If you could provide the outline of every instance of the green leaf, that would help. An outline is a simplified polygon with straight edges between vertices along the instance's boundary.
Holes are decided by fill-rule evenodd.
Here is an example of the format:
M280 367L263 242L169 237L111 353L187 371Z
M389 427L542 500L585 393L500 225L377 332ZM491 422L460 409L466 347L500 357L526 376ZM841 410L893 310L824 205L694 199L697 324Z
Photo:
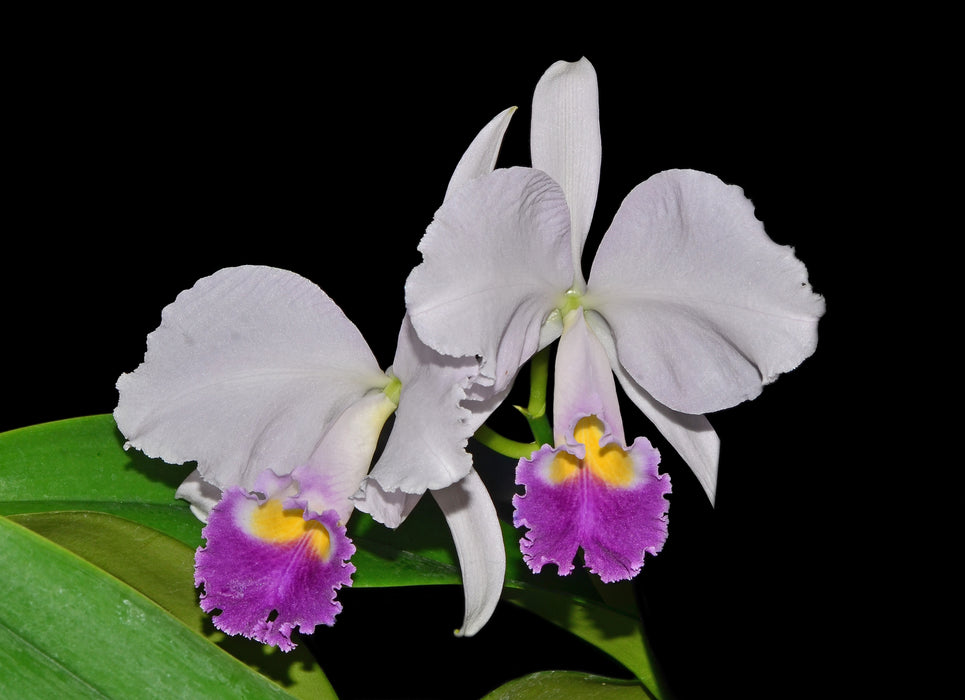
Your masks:
M96 415L36 425L0 434L0 515L36 512L78 510L111 513L148 526L172 536L192 547L199 546L201 525L191 513L187 503L173 496L175 489L194 468L190 465L169 465L159 460L151 460L136 450L124 451L124 441L110 415Z
M482 700L568 700L572 698L583 700L646 700L651 697L638 682L609 678L571 671L546 671L528 675L505 684L485 696Z
M107 514L90 512L53 512L8 516L11 520L30 529L70 551L138 591L194 631L285 688L291 694L305 700L316 698L335 698L335 693L310 652L303 645L288 654L243 638L227 636L213 627L209 616L200 609L192 576L194 551L179 541L151 528Z
M0 518L0 569L5 572L4 594L0 599L0 697L35 698L65 697L76 698L142 698L147 688L157 697L218 697L291 698L287 692L192 631L140 593L72 553L6 518Z
M124 442L109 414L40 425L0 434L0 514L52 511L97 511L116 515L166 533L193 548L200 543L200 526L184 502L174 498L174 490L191 469L191 465L173 466L122 448ZM627 586L611 584L595 586L583 569L563 578L547 573L533 575L523 563L518 548L519 533L506 523L502 524L507 557L506 601L536 613L614 657L649 688L657 698L664 697L642 625L640 615ZM363 513L355 513L349 523L349 532L358 549L353 559L356 569L354 588L426 585L461 584L458 562L444 518L432 499L425 497L398 530L385 529Z

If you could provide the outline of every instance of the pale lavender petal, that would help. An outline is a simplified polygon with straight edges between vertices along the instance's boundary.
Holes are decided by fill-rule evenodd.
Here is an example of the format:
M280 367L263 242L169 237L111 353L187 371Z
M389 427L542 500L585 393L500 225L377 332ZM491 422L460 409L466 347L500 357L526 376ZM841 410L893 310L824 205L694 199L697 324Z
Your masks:
M296 646L291 637L295 630L309 635L318 624L332 625L342 606L334 599L339 588L350 585L354 566L348 562L355 549L333 509L321 514L279 511L266 517L262 508L277 507L278 501L247 493L234 486L226 491L222 500L211 512L209 521L202 532L207 544L196 553L195 585L204 589L200 601L204 612L212 612L215 626L228 634L241 635L289 651ZM281 519L285 521L273 531L270 526Z
M516 109L512 107L503 111L488 123L475 138L459 162L449 182L445 198L455 189L480 176L487 174L493 170L497 159L503 136Z
M811 291L804 266L788 247L778 245L768 237L743 191L705 173L679 170L659 173L634 189L623 202L596 255L589 278L586 303L606 318L615 339L619 361L632 378L660 403L676 411L695 414L720 410L756 396L765 384L804 361L816 348L818 320L824 311L824 299Z
M564 322L564 329L557 351L554 375L553 402L553 422L556 445L566 445L582 456L582 447L575 442L574 429L578 421L587 416L595 415L609 427L610 433L604 436L604 442L625 443L625 439L613 372L604 347L586 322L583 309L579 308L568 314Z
M541 78L534 92L531 132L531 153L533 167L545 171L561 185L570 208L571 216L575 269L579 272L579 262L593 215L598 191L602 150L600 130L598 89L596 72L588 60L584 58L574 63L559 61L554 63Z
M627 396L645 415L690 468L704 489L711 503L715 503L720 443L719 438L706 416L687 414L672 410L656 401L651 395L638 385L617 360L615 345L607 323L595 312L588 312L585 319L607 352L614 374Z
M561 298L572 283L574 273L569 248L569 215L563 192L546 174L532 169L514 168L479 177L455 191L437 212L420 245L424 261L411 272L406 285L406 302L413 326L424 343L440 353L454 357L482 357L480 381L504 388L538 347L543 320L561 304Z
M369 514L376 521L389 528L397 528L408 516L422 498L423 493L410 494L399 490L389 491L383 490L378 481L371 479L365 479L357 493L352 497L354 506L358 510Z
M206 523L209 515L214 506L221 500L222 494L221 490L203 480L199 471L195 468L179 486L175 493L175 497L188 501L192 512L201 522Z
M431 492L446 517L458 555L466 600L465 615L462 627L455 633L459 636L474 636L490 618L500 598L505 577L506 557L501 528L496 511L486 487L473 469L464 479L444 489Z
M409 493L421 493L428 489L444 488L465 477L472 466L472 460L465 448L475 428L468 421L471 412L460 405L473 381L478 376L479 364L474 358L455 358L441 355L422 343L406 317L399 335L395 358L390 371L402 382L398 408L392 430L382 453L368 476L369 481L376 480L386 492L399 490Z
M342 522L347 522L354 508L352 498L369 471L384 424L396 409L396 404L380 391L373 391L350 406L332 423L315 451L306 464L295 469L291 474L299 483L299 493L303 503L298 507L318 512L323 508L334 508Z
M330 422L371 389L384 387L388 381L358 330L320 288L294 273L267 267L249 266L223 269L197 282L163 310L161 326L148 336L145 362L118 380L119 401L114 416L129 445L171 463L196 462L203 479L221 489L237 484L250 489L255 476L266 468L290 469L308 460Z

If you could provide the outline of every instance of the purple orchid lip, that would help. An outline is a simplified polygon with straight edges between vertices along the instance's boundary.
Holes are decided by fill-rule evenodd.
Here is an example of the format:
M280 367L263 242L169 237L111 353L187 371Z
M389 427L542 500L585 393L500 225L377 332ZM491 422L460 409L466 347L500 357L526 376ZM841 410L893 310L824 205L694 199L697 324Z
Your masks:
M226 491L211 515L202 533L207 543L196 552L195 585L204 589L200 601L204 612L216 612L212 619L217 628L229 634L239 634L290 652L295 646L290 637L296 629L309 635L318 624L332 625L341 609L335 592L343 586L351 586L355 567L348 561L356 550L333 509L319 514L290 507L291 503L275 497L250 494L236 487Z
M528 459L520 460L517 469L517 483L525 487L525 494L514 496L514 525L529 529L520 542L526 564L537 574L545 564L556 564L560 575L571 574L578 549L583 548L585 565L605 583L633 578L642 568L647 553L657 554L667 539L668 526L666 494L670 492L670 476L658 474L659 454L645 438L638 438L628 450L618 443L600 444L600 437L607 432L603 422L592 416L579 421L574 433L585 448L582 458L565 446L556 448L545 446Z

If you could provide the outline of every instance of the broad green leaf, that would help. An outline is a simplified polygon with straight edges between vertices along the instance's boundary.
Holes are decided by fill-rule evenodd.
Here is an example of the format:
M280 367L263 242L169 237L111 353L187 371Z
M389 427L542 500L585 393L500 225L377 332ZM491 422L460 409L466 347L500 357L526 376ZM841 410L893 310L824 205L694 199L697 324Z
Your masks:
M19 699L60 697L131 698L151 693L158 698L188 697L291 698L287 692L192 631L141 594L72 553L6 518L0 518L0 570L4 571L4 593L0 598L0 696Z
M583 700L647 700L651 697L638 682L609 678L571 671L546 671L528 675L505 684L485 696L482 700L568 700L572 698Z
M40 425L0 434L0 514L71 510L110 513L168 534L193 548L201 542L199 525L184 502L174 498L174 490L192 466L174 466L150 459L133 450L126 452L111 415L100 415ZM519 533L504 522L503 531L507 555L506 600L547 619L614 657L661 698L658 677L646 641L640 615L632 596L621 596L629 587L612 584L595 586L583 569L563 578L548 573L533 575L523 563L518 548ZM458 562L444 519L431 498L425 498L397 531L384 528L362 512L354 514L348 528L358 550L352 560L357 568L353 584L354 588L452 584L461 584Z
M335 694L311 653L302 644L290 653L283 653L272 647L225 635L213 627L209 616L200 609L193 583L193 550L177 540L150 528L108 514L88 512L52 512L8 516L11 520L28 528L65 548L138 591L179 620L190 629L208 639L283 687L291 694L304 700L334 698Z
M201 543L200 524L183 501L174 497L174 491L194 467L187 465L170 465L147 458L136 450L123 450L124 441L110 415L95 415L27 427L0 434L0 515L36 512L78 510L111 513L151 527L172 536L194 548Z

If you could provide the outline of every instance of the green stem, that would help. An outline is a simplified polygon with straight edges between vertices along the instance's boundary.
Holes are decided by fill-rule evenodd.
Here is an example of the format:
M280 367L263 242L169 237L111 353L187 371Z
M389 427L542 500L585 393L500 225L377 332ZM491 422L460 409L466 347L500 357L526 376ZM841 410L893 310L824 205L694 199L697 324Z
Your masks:
M529 458L540 446L536 443L524 443L512 440L501 435L485 425L481 425L474 434L475 439L485 446L502 455L516 459Z
M532 358L530 365L530 394L528 406L525 410L519 406L515 407L526 417L535 440L540 445L553 443L553 432L546 414L547 392L547 384L549 372L549 346L536 353Z

